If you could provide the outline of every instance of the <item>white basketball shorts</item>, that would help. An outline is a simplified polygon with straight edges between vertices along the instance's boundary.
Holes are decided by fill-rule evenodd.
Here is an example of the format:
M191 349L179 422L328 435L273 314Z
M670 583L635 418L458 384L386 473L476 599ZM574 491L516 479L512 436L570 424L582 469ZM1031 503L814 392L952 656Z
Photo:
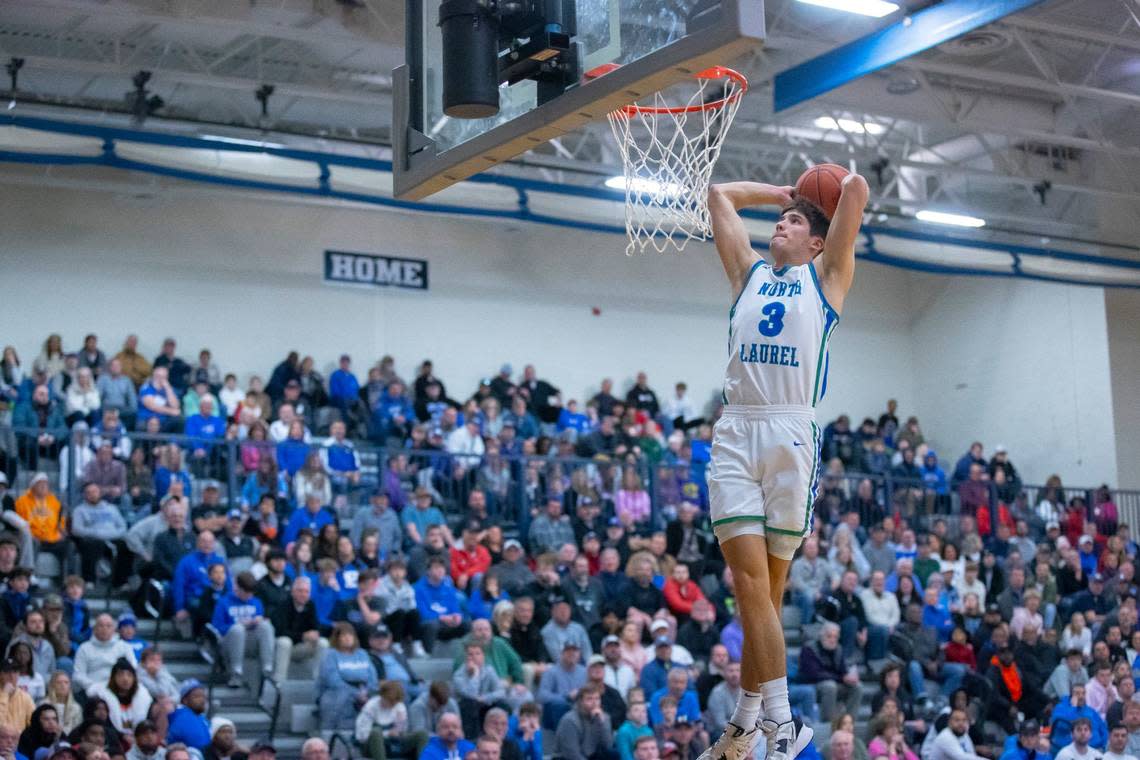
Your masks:
M798 545L810 532L820 464L820 431L815 421L814 408L799 406L769 406L759 407L728 405L715 426L708 480L713 531L721 543L742 534L768 535L771 539L770 553L790 559ZM776 536L788 539L775 542ZM781 551L773 551L778 543Z

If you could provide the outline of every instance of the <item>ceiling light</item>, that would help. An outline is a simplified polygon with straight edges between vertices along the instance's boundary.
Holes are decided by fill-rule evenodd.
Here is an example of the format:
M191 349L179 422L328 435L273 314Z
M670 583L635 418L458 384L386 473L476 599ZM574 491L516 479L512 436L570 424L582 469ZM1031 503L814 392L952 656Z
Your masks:
M975 228L979 228L985 226L985 220L980 218L964 215L928 210L920 210L915 215L918 220L926 222L948 225Z
M677 196L683 192L683 188L675 183L664 184L652 179L634 177L628 181L628 188L640 194L659 196ZM627 181L625 175L611 177L604 182L605 186L615 190L627 191Z
M878 18L883 17L899 10L899 4L882 0L798 0L802 3Z
M815 119L813 123L817 128L831 130L840 129L846 133L861 134L868 133L874 135L882 134L885 130L882 125L871 122L861 122L851 119L841 118L837 120L829 116L822 116Z

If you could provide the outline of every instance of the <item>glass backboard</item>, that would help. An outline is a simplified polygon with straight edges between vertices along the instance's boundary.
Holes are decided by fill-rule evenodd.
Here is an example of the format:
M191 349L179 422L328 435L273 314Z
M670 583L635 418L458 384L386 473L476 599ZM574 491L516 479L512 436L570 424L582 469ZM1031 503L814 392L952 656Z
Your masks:
M759 45L764 37L764 0L561 0L573 9L573 24L568 24L577 76L552 98L549 89L541 97L538 83L528 80L498 85L498 113L484 119L455 118L444 114L444 38L440 25L440 0L407 0L407 64L394 71L393 156L396 197L417 200L502 161L513 158L540 143L566 133L650 93L666 88L711 65L724 64ZM621 65L597 79L583 76L608 63ZM503 4L513 0L490 0Z

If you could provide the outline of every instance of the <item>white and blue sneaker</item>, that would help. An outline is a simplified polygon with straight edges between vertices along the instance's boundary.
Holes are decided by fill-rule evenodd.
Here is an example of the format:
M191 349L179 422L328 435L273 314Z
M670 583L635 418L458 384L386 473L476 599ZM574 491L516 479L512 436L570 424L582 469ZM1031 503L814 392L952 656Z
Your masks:
M759 723L748 730L729 721L719 739L701 754L697 760L750 760L756 748L764 734Z
M798 718L794 718L786 723L777 724L770 720L763 720L760 725L761 729L767 740L767 747L766 760L794 760L810 743L814 735L814 731L810 726L806 725Z

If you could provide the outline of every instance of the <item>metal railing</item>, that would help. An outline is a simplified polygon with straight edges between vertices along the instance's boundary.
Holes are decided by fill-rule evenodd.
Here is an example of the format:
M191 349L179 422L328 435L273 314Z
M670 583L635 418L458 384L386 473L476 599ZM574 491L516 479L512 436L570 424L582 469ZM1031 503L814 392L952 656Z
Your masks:
M591 458L510 454L482 456L431 449L392 448L357 440L350 442L359 460L359 483L334 483L334 505L345 518L375 488L388 490L397 509L411 503L413 489L426 487L444 511L457 518L468 514L468 502L476 488L484 493L489 520L525 536L532 520L550 496L561 497L570 515L582 500L598 501L607 520L612 514L625 469L632 469L650 498L651 512L642 529L661 528L684 500L708 510L706 463L677 460L667 450L661 460L652 464L644 458L619 460L603 456ZM819 475L815 512L830 522L836 509L855 503L864 524L890 514L899 514L923 524L936 516L958 515L961 503L956 488L940 494L920 482L882 474L847 473L837 477L824 472ZM183 465L190 475L192 501L196 504L207 481L220 485L224 504L239 505L244 484L250 475L243 465L243 448L261 445L276 458L277 444L128 431L123 433L133 448L142 447L153 472L161 447L176 445L185 452L204 447L209 455ZM66 505L78 503L82 472L61 472L61 460L70 469L93 454L88 451L91 435L76 435L66 429L50 431L56 440L48 447L37 443L41 430L0 426L0 447L19 460L21 471L13 490L25 488L35 468L47 472L55 490ZM1111 489L1110 495L1134 540L1140 540L1140 490ZM1064 504L1075 497L1083 498L1091 516L1097 487L1064 487ZM1021 485L1031 513L1047 489L1041 485ZM991 509L1002 502L994 483L986 483ZM307 451L320 451L325 443L314 438ZM869 489L873 499L858 499L860 488ZM290 485L290 502L297 503Z

